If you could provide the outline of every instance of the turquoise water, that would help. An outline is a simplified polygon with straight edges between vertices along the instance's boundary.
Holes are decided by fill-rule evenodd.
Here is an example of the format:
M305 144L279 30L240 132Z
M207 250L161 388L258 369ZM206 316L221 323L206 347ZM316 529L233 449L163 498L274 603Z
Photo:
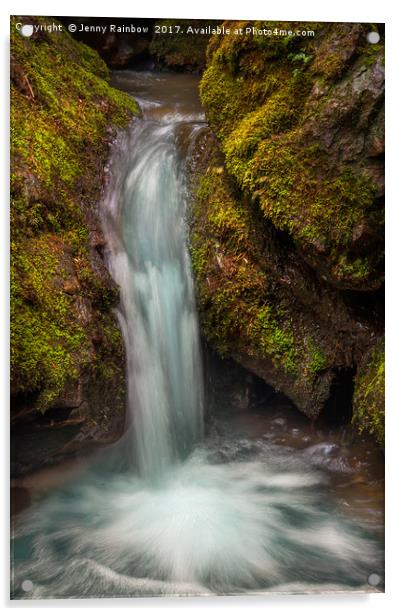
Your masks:
M134 455L139 474L156 478L175 461L187 455L202 437L203 427L203 382L198 325L190 263L187 246L185 215L185 174L176 146L178 121L165 123L147 120L138 123L127 141L122 146L118 166L124 170L111 195L107 207L105 219L109 237L113 237L113 250L109 258L110 271L121 289L120 321L126 343L129 396L129 408L132 418L132 442L127 446ZM198 130L196 124L188 130Z

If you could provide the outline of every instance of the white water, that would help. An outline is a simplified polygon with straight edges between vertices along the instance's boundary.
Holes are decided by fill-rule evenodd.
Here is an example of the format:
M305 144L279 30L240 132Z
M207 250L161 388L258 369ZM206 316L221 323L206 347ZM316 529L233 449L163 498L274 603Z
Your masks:
M120 321L126 343L129 396L129 424L125 437L86 471L21 514L16 525L13 558L13 596L20 598L115 596L289 591L365 589L368 575L382 571L381 545L374 529L343 516L327 489L327 476L298 452L272 444L268 439L253 439L213 434L203 438L203 391L197 322L185 224L185 150L201 125L178 109L160 110L160 100L150 100L149 109L158 109L158 120L150 111L121 142L112 166L113 183L105 205L105 226L110 247L109 267L121 290ZM26 593L22 590L24 580L30 580L34 587ZM136 85L140 77L132 76Z
M203 424L203 386L198 327L185 224L185 180L183 163L179 160L177 145L177 122L163 123L150 120L138 123L127 140L120 144L120 150L113 167L121 172L114 175L116 181L106 203L105 227L112 249L108 260L111 273L121 289L121 308L119 315L126 346L129 395L128 404L134 440L127 448L137 456L138 470L145 477L158 477L175 461L188 454L202 436ZM194 126L190 132L196 132L198 126Z

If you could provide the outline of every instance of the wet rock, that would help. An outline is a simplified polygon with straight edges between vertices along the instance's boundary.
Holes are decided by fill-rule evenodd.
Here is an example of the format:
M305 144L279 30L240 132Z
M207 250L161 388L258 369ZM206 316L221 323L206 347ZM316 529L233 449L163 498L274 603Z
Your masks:
M285 427L286 423L286 422L285 418L277 417L279 418L273 419L271 423L276 426L283 427Z
M115 68L123 68L128 66L134 62L137 59L147 54L149 49L149 40L140 36L127 38L123 36L119 35L117 36L110 36L102 49L110 67Z
M339 445L332 443L320 443L307 448L303 451L303 457L307 460L312 463L313 466L333 472L347 473L351 473L355 471L355 469L348 458L343 455L341 447Z

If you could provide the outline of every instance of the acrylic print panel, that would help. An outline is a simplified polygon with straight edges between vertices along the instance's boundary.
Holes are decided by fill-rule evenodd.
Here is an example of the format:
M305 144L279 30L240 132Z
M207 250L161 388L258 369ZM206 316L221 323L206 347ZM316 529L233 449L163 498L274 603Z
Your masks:
M12 454L12 599L27 599L269 593L380 592L384 590L383 515L384 386L383 339L383 82L384 26L380 24L217 21L20 16L11 18Z

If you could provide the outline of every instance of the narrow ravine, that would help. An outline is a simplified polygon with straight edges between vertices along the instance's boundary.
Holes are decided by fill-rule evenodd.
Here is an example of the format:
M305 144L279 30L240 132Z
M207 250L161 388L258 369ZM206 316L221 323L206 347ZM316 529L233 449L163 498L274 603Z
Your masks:
M96 457L93 463L55 490L46 493L16 518L13 546L13 594L15 598L143 596L149 595L328 590L369 590L369 575L383 575L382 524L369 510L371 502L360 513L354 505L347 511L341 498L347 482L357 492L358 484L353 482L357 470L365 483L364 471L349 464L353 452L343 461L341 445L326 442L323 434L309 432L306 419L298 427L291 412L239 415L234 418L223 412L204 429L204 390L199 328L188 247L186 161L197 134L206 128L197 93L197 80L193 76L127 72L115 74L115 86L135 94L144 114L116 144L110 167L110 186L101 211L108 244L106 259L111 274L120 287L121 301L118 314L127 352L128 407L126 432L122 440ZM344 464L326 465L336 457Z

